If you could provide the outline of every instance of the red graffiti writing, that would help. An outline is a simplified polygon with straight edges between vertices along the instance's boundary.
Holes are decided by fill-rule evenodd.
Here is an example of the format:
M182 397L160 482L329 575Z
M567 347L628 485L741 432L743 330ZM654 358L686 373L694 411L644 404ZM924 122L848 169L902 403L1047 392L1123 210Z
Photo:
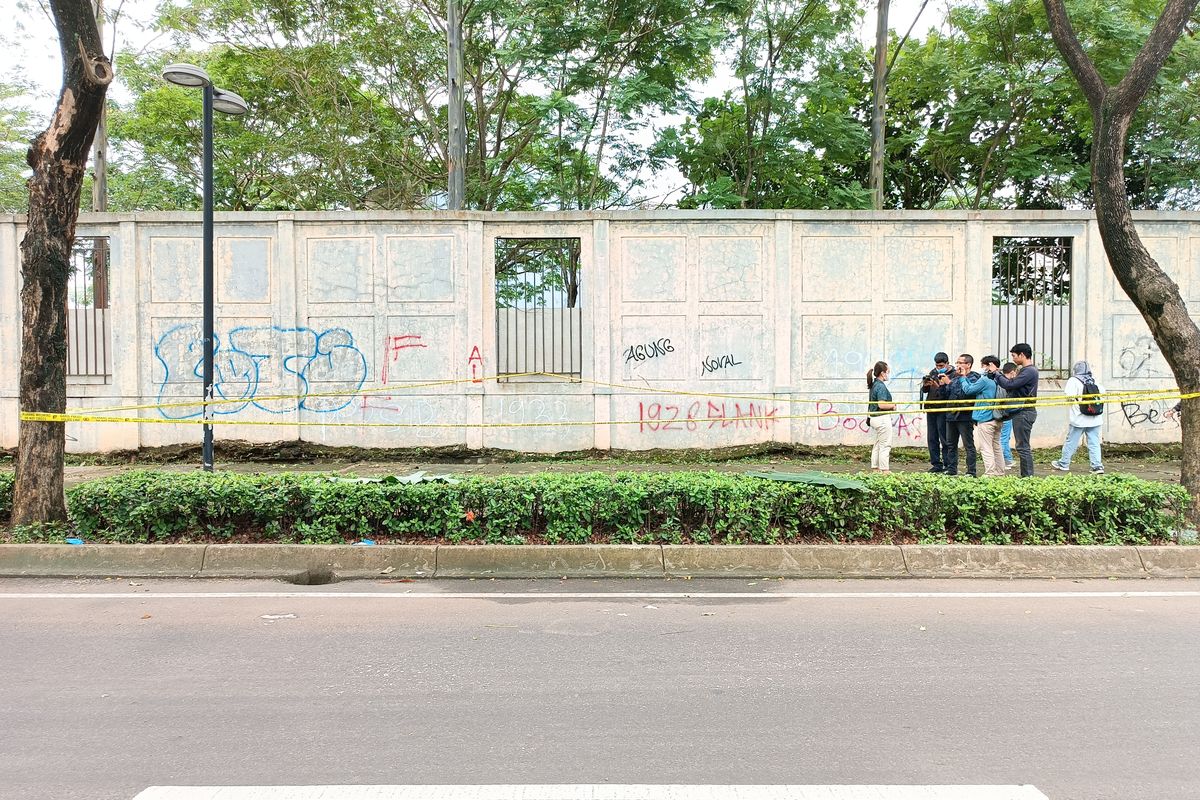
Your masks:
M468 359L471 369L472 382L477 383L482 383L482 379L477 374L482 367L483 361L478 345L472 347L472 349Z
M727 428L742 429L767 429L777 423L778 407L751 402L747 404L709 401L693 401L689 406L685 402L676 404L654 402L648 403L639 402L639 431L695 431L699 429Z
M816 412L819 416L816 421L818 430L824 432L839 430L869 432L869 423L866 414L851 415L843 414L835 409L833 401L819 399L816 403ZM891 416L892 425L897 438L904 438L917 441L924 437L924 427L918 414L906 414L902 412Z
M398 361L401 351L412 348L424 348L428 346L421 342L422 335L392 335L384 338L384 351L385 355L381 378L384 385L388 384L389 364Z

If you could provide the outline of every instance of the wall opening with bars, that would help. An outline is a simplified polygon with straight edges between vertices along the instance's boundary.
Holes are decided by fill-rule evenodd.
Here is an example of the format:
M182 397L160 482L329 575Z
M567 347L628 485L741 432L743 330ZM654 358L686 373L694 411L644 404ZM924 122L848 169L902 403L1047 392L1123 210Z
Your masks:
M502 381L535 372L582 378L583 344L581 242L579 238L499 238L495 239L495 274L497 371Z
M72 251L72 271L69 281L66 313L68 350L67 376L100 379L106 383L112 377L108 343L110 336L109 302L110 247L108 237L77 237Z
M991 324L996 352L1003 361L1013 344L1027 342L1033 350L1036 366L1048 377L1069 377L1072 360L1071 315L1072 237L994 237L992 255L992 291Z

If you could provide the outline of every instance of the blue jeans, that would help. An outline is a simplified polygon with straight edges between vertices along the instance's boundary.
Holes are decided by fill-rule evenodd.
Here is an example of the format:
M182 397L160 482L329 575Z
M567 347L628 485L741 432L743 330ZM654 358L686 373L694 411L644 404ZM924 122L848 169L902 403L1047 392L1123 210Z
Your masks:
M1001 445L1005 462L1010 464L1013 460L1013 455L1010 444L1012 436L1012 424L1011 420L1005 420L1001 430Z
M1095 426L1083 428L1069 425L1067 437L1062 449L1060 463L1069 467L1074 455L1079 447L1081 438L1086 437L1086 444L1091 468L1095 469L1102 467L1100 443L1100 426Z

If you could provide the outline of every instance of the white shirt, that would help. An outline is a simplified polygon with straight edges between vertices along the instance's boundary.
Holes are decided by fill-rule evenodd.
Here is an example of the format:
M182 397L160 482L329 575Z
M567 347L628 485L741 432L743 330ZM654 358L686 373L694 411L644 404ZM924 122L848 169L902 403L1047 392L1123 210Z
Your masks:
M1074 427L1085 428L1098 427L1103 424L1103 414L1095 416L1089 416L1082 413L1077 402L1068 406L1069 414L1069 424ZM1083 395L1083 382L1073 375L1066 383L1064 393L1067 397L1079 397ZM1104 390L1097 382L1098 391L1102 394Z

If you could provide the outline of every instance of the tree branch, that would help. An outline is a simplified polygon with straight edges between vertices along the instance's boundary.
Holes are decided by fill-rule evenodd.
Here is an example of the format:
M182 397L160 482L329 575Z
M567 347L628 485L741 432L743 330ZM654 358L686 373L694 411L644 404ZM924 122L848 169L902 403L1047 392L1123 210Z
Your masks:
M1070 21L1063 0L1043 0L1048 19L1051 35L1088 100L1094 118L1098 118L1100 111L1108 92L1108 87L1090 59L1085 53Z
M1155 79L1171 52L1197 5L1197 0L1169 0L1146 41L1130 68L1115 89L1113 99L1113 112L1123 117L1132 117L1144 96L1153 85Z

